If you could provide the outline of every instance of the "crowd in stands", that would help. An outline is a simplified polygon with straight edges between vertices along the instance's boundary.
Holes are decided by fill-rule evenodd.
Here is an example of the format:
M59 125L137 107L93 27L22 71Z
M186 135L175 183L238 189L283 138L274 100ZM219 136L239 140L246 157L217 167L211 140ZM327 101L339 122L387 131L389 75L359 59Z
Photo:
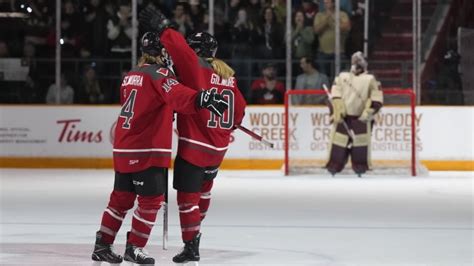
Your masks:
M83 104L114 103L118 102L117 92L121 76L130 68L132 29L130 0L63 0L62 4L61 31L61 53L63 58L62 69L67 91L73 90L63 101ZM283 103L284 80L285 38L286 0L215 0L214 33L219 42L218 57L227 61L236 71L240 88L250 104ZM29 15L11 28L5 25L0 34L0 57L23 58L30 68L18 98L20 102L53 102L51 97L56 89L54 84L55 26L55 1L45 0L19 0L0 4L1 8ZM294 64L292 85L302 89L329 82L333 77L334 44L335 40L334 0L293 0L291 41ZM153 4L177 24L180 32L186 36L194 32L207 30L209 21L207 0L138 0L138 12L147 5ZM341 0L341 46L342 58L362 48L360 18L363 14L362 0ZM263 77L256 80L257 73L263 73Z

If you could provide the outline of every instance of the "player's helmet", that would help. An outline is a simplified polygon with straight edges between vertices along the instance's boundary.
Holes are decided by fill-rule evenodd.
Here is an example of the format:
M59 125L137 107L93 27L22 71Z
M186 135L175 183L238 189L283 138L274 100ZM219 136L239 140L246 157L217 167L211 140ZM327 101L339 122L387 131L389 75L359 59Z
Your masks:
M163 46L161 42L158 34L153 32L146 32L143 36L141 40L141 49L143 53L146 53L152 56L157 56L161 55Z
M207 58L214 57L218 47L218 43L215 37L212 35L206 32L199 32L188 36L187 41L188 45L196 52L198 56Z

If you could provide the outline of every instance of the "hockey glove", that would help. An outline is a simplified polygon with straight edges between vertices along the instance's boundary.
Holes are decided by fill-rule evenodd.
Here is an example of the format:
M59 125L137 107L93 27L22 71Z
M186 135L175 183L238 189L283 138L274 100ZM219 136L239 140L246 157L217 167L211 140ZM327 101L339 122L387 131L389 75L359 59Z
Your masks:
M158 33L159 37L163 31L168 28L176 29L177 27L176 23L171 21L167 18L157 9L152 5L148 5L145 9L140 12L139 17L139 24L142 30L146 32L150 31Z
M332 100L333 114L333 119L334 123L340 123L346 115L346 111L343 100L339 98L335 98Z
M359 117L358 119L361 121L365 122L370 121L374 118L373 117L375 111L372 107L372 101L369 99L366 104L364 109L362 113Z
M198 93L196 100L196 105L200 108L205 108L209 110L218 116L221 117L223 114L228 108L228 103L226 99L218 93L212 92L209 90L202 90L202 91Z

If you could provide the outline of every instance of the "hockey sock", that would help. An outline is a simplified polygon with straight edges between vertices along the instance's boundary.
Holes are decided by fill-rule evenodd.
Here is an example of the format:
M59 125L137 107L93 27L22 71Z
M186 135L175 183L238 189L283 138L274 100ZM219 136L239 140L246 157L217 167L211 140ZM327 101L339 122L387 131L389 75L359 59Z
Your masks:
M210 205L211 195L211 191L213 184L213 180L208 180L203 182L201 189L201 194L199 203L199 207L200 211L201 221L204 220L205 217Z
M102 236L101 241L107 244L113 244L115 239L116 235L120 228L127 211L133 207L136 195L131 192L115 191L115 190L111 193L109 203L103 214L101 224L100 231L102 232Z
M200 210L198 205L200 199L201 193L190 193L182 192L178 191L177 195L177 199L179 210L181 228L183 241L189 241L193 239L199 232L200 228L200 220L201 222L200 214Z
M152 229L155 223L157 214L159 210L164 199L164 195L159 195L157 196L138 196L138 206L135 210L133 215L132 224L132 228L127 242L141 248L145 246L149 238Z

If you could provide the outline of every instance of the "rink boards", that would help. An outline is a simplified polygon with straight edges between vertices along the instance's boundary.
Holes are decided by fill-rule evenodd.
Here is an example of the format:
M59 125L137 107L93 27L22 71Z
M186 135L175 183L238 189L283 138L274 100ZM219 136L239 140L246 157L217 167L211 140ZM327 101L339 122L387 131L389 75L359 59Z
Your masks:
M115 122L120 109L116 105L93 106L60 106L2 105L0 109L2 114L0 118L0 167L107 168L112 166L112 145ZM416 108L417 155L428 168L434 170L473 170L473 165L473 107L454 107L424 106ZM284 155L284 113L283 106L248 106L243 124L275 144L275 148L271 149L241 132L236 130L232 136L231 144L222 167L230 169L278 169L282 166ZM385 107L377 120L372 139L372 159L377 160L387 160L398 157L405 159L410 153L411 119L405 107ZM289 116L290 134L290 152L309 158L326 152L330 126L326 107L311 106L313 107L301 107ZM177 149L175 140L173 150Z

